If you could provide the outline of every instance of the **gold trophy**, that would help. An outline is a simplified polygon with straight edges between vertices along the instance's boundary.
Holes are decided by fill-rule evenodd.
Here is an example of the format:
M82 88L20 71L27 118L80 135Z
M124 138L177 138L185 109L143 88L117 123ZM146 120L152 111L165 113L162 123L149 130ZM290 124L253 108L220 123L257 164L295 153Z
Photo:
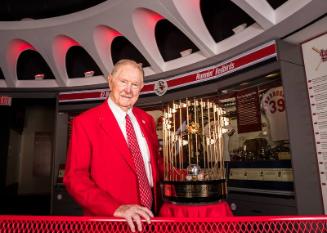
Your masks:
M163 191L164 199L174 202L184 202L189 203L210 202L219 200L224 198L227 192L224 165L223 150L222 129L225 125L224 112L217 104L208 100L198 99L187 99L171 103L164 111L163 120L163 142L164 172Z

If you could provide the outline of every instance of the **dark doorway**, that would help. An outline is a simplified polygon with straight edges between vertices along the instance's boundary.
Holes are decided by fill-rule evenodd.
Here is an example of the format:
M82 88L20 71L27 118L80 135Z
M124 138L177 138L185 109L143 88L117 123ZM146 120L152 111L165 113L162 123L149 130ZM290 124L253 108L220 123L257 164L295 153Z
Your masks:
M13 98L11 106L0 106L0 203L0 214L13 215L50 215L51 169L53 143L53 139L55 124L55 109L56 99L25 99ZM40 151L45 151L45 153L40 153Z

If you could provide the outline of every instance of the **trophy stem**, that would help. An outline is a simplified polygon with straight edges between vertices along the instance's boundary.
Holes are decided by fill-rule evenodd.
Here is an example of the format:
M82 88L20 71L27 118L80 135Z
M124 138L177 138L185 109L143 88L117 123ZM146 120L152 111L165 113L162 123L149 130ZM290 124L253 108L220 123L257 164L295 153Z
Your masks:
M168 127L167 116L166 110L164 110L163 117L164 115L163 122L163 151L164 163L164 167L168 169L165 169L164 170L164 179L168 179L168 170L169 170L168 163L169 160L168 155L168 146L167 133L169 131L165 129Z
M176 168L177 166L177 157L176 146L177 146L175 142L176 142L176 119L175 114L176 116L175 112L176 114L175 104L173 100L172 109L172 113L173 121L172 119L173 125L173 131L172 138L173 136L172 141L174 142L173 145L173 167ZM175 171L173 174L175 174L174 176L174 180L178 179L177 178L176 175Z
M191 149L190 138L190 134L187 134L188 142L188 163L191 164ZM186 117L187 125L186 127L190 126L189 125L189 102L187 98L186 100Z
M207 102L207 108L208 120L209 124L208 125L208 138L207 143L209 148L208 153L208 167L210 170L211 166L210 163L212 160L211 139L211 132L210 121L211 123L210 114L210 108L209 99Z
M179 168L182 169L183 167L183 133L184 129L183 129L182 112L182 103L180 99L179 104L179 125L180 123L179 130L180 128L179 137L179 144L178 142L179 148L179 158L180 164Z
M199 161L198 146L198 133L195 133L195 152L196 160L196 164L199 165ZM197 102L195 98L194 101L194 109L193 107L194 115L194 121L196 125L198 121L197 116Z
M206 167L206 160L207 162L206 155L207 155L206 150L206 143L205 143L206 141L204 135L205 135L204 128L204 118L203 105L204 103L201 97L200 103L201 107L200 106L201 112L201 121L202 135L202 139L203 155L203 164L205 169Z
M219 127L218 129L219 135L218 133L219 138L218 143L219 141L219 156L218 161L220 161L221 162L220 167L220 177L225 178L224 167L224 162L223 147L222 132L222 127ZM219 123L220 125L224 125L224 120L222 116L223 113L221 109L217 109L217 119L219 119ZM228 146L227 144L226 146Z
M213 106L213 124L214 122L213 128L214 132L213 133L213 138L214 142L213 146L214 152L214 161L218 161L219 152L217 146L218 142L219 143L217 135L218 135L217 128L216 109L217 111L216 106Z

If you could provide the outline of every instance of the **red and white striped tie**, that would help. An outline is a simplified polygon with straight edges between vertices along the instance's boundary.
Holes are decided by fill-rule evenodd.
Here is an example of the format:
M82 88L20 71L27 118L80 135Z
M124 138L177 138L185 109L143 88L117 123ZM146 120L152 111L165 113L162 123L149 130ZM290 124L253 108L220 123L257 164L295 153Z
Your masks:
M128 114L126 114L126 129L128 145L133 159L137 175L138 181L139 190L140 198L141 205L142 205L150 209L151 209L152 203L152 194L148 179L146 173L143 159L136 136L135 131L130 118Z

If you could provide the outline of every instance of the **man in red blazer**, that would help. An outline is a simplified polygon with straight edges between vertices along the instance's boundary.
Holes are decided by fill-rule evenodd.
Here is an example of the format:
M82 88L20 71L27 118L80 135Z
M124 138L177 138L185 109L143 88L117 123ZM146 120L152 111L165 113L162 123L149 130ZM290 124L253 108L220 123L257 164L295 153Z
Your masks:
M64 178L64 183L69 193L83 208L86 215L109 216L121 217L126 219L132 231L142 230L141 219L145 219L149 224L154 212L157 212L160 199L159 176L157 166L158 142L154 120L151 116L142 110L133 106L136 102L143 87L143 70L137 63L131 60L121 60L115 66L108 78L110 91L109 98L104 103L81 114L73 119L72 132L68 153ZM152 189L152 197L153 203L152 208L143 207L140 200L139 183L134 161L128 145L125 115L128 114L134 127L137 140L142 156L146 173L146 179Z

